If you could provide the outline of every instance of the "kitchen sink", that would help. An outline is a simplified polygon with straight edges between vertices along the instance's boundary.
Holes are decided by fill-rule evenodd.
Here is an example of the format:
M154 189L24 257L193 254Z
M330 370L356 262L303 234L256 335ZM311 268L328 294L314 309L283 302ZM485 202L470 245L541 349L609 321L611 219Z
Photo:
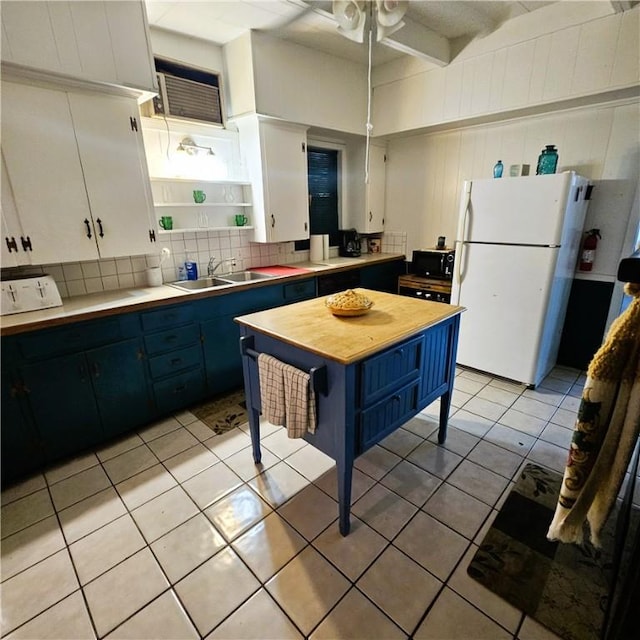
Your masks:
M222 275L221 274L220 279L235 283L241 283L255 281L272 278L273 276L266 274L257 272L247 271L243 271L245 272L240 272Z
M197 280L187 280L168 283L172 287L187 291L197 291L222 287L229 286L237 284L263 280L272 278L273 276L261 273L247 271L212 277L210 276L198 278Z
M233 284L231 281L225 280L215 277L203 277L196 280L186 280L168 283L170 286L187 291L202 290L225 286L229 286Z

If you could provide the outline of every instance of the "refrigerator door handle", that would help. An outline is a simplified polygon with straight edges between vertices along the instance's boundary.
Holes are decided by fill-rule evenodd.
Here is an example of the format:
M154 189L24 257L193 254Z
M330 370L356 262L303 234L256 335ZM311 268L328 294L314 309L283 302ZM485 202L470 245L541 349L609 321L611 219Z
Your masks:
M457 286L455 287L456 293L456 300L451 302L460 305L460 300L462 277L462 267L464 243L457 239L454 244L455 254L454 272L453 277Z
M456 253L453 278L457 285L457 299L456 304L459 304L461 284L463 276L462 269L464 242L466 237L467 221L471 206L471 199L472 181L465 181L463 187L458 223L458 228L457 239L454 243L455 255Z
M466 241L467 223L467 219L469 215L471 206L471 199L472 181L465 181L462 194L460 208L458 223L458 227L457 240L461 242Z

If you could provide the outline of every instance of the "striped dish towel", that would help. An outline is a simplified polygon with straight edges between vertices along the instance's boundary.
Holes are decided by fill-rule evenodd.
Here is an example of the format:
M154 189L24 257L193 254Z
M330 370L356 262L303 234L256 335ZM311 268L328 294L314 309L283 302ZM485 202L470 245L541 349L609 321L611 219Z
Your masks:
M262 353L258 355L258 361L259 383L262 414L267 421L275 425L285 425L285 414L284 375L283 369L285 364L273 357L266 354Z
M259 354L258 359L259 384L260 388L262 414L267 421L273 424L286 426L289 438L300 438L307 432L314 433L317 426L315 394L310 385L310 375L267 354Z
M301 438L306 432L315 433L316 427L316 417L315 394L310 384L310 374L300 370L290 365L285 364L283 369L284 375L284 385L286 424L289 438Z

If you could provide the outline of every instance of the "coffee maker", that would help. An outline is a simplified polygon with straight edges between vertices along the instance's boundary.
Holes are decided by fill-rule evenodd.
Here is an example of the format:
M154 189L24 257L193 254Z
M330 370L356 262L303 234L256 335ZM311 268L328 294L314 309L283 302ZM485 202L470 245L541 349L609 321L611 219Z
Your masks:
M355 228L345 230L340 230L340 236L339 255L345 257L359 257L361 254L361 242L360 237Z

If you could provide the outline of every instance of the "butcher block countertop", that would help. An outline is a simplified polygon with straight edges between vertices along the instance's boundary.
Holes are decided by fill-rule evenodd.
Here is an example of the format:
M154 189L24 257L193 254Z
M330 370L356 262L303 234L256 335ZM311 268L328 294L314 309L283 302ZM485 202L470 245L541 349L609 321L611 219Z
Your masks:
M334 316L326 307L324 297L314 299L238 317L236 321L257 331L341 364L351 364L445 319L465 311L464 307L428 301L365 289L357 288L357 292L365 295L374 303L372 308L366 315L351 317Z

